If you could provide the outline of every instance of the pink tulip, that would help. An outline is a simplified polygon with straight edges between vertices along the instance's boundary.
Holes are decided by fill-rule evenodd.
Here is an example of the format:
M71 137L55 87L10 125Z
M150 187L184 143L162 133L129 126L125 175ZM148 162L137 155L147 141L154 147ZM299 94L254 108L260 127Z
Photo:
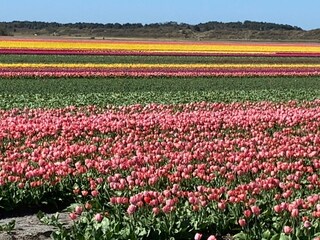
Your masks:
M304 227L306 228L310 228L312 225L310 221L305 221L303 224Z
M217 239L214 235L210 235L207 239L208 240L217 240Z
M252 214L253 213L249 210L245 210L244 213L243 213L246 218L250 218Z
M299 210L297 208L293 208L295 209L292 209L291 214L292 218L293 216L294 218L299 216Z
M89 210L92 208L92 205L88 202L85 203L85 207L88 211Z
M247 226L246 225L246 220L244 219L239 219L238 222L241 227Z
M289 226L284 226L283 228L283 232L288 235L292 233L293 229Z
M81 215L81 214L83 211L83 207L79 205L75 207L75 212L77 215Z
M258 216L259 215L261 210L260 209L258 206L251 206L251 210L254 215Z
M194 239L195 240L201 240L202 236L202 234L200 233L196 233Z
M94 218L97 222L101 222L103 219L103 215L99 213L97 213L94 217Z
M137 206L133 205L129 205L128 210L127 208L127 212L130 216L131 215L137 211Z
M77 219L77 214L75 213L69 213L69 217L72 221L73 220Z
M91 190L91 194L93 197L97 197L99 195L99 191L95 190L93 190L92 192Z

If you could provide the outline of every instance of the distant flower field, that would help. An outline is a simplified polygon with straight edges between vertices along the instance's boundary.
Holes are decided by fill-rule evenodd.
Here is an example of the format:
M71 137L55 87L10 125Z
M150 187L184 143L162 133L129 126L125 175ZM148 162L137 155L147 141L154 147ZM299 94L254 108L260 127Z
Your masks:
M38 213L42 222L59 227L51 236L56 239L211 239L262 239L267 240L320 239L320 44L284 43L186 42L86 40L15 40L1 39L0 44L0 216L22 209L71 205L67 208L72 228L60 224L57 218Z
M0 53L5 54L25 54L36 55L43 54L48 56L57 54L68 55L113 55L117 56L121 55L152 56L178 56L182 57L195 56L200 56L205 58L211 56L230 58L234 60L233 64L226 64L214 61L210 63L200 64L179 64L179 62L170 64L164 64L155 62L148 64L139 63L121 64L92 64L88 63L84 64L44 64L46 63L33 64L9 63L0 65L0 77L115 77L225 77L268 76L318 76L320 72L319 64L306 63L298 64L286 64L286 60L276 64L256 64L253 62L249 64L241 64L237 63L237 58L254 57L269 57L273 58L296 57L313 57L315 58L320 56L320 45L314 44L305 45L301 44L265 44L217 43L213 44L207 43L185 42L187 43L175 42L132 42L110 41L45 41L20 40L16 41L0 41Z

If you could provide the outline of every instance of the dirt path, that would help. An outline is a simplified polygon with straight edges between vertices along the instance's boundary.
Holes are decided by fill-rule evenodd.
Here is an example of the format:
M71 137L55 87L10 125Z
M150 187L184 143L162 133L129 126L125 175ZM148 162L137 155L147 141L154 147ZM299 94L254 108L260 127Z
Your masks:
M54 229L52 226L48 226L41 223L35 214L33 215L22 216L3 219L0 220L0 225L9 223L10 221L15 220L15 228L10 234L5 232L0 232L0 240L44 240L51 239L50 235ZM60 213L59 217L63 223L67 224L71 222L69 221L68 214L64 212L65 213ZM49 216L54 214L48 214Z

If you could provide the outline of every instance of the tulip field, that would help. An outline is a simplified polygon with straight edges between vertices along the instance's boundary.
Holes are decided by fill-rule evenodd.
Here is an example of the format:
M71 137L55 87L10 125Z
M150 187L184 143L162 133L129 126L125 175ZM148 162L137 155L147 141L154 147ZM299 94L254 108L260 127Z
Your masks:
M232 239L296 240L320 239L320 44L310 43L165 42L159 41L83 40L22 40L0 39L0 219L20 209L41 209L45 206L60 211L66 207L71 227L62 224L57 216L50 217L42 212L37 213L42 222L57 227L51 236L55 239Z
M176 62L165 63L161 63L161 57L149 63L128 61L127 63L112 63L108 62L92 63L56 62L52 63L44 62L38 62L32 63L20 62L0 63L0 77L6 78L23 77L232 77L265 76L320 76L320 63L314 62L287 63L287 59L306 57L318 58L320 55L320 45L289 45L269 44L265 45L259 44L235 44L219 43L215 44L205 43L200 44L192 43L162 42L129 42L113 41L109 42L63 41L23 41L0 41L0 54L19 55L45 55L49 57L53 55L98 56L113 56L112 60L116 56L143 56L148 57L153 56L194 57L211 58L207 63L197 62L181 63L178 58ZM249 57L272 58L285 58L280 62L274 62L270 61L259 63L252 61L245 63L238 62L238 58L251 58ZM232 60L229 64L224 61L227 58Z

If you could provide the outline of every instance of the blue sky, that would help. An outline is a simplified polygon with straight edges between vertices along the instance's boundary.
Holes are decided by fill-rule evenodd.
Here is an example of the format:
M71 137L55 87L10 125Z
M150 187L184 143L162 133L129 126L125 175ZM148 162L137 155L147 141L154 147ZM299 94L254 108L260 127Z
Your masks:
M281 23L299 26L305 29L311 29L320 28L320 13L319 15L320 4L320 0L218 0L111 0L0 0L0 21L26 20L35 21L53 21L63 23L77 22L122 23L149 23L174 21L194 24L202 22L213 21L219 21L226 22L247 20L269 22Z

